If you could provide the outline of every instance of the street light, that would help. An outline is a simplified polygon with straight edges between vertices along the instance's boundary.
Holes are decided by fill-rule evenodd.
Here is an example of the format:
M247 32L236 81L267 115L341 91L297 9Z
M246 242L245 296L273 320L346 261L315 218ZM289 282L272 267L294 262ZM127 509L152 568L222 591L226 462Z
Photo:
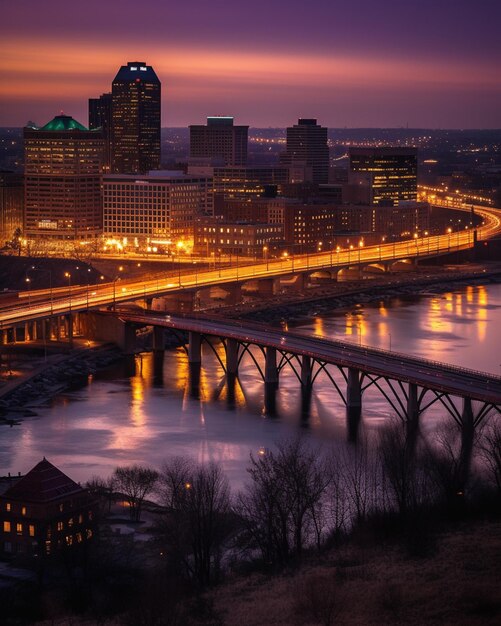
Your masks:
M52 270L48 269L45 269L37 268L34 266L30 266L32 267L28 269L26 273L27 274L34 271L41 272L47 272L49 275L49 280L50 300L50 306L51 316L53 313L53 299L52 276ZM26 282L30 283L31 279L27 275Z
M264 245L266 246L263 246L263 256L266 262L266 271L268 271L269 267L268 247L268 246Z
M65 272L64 276L68 279L69 297L69 311L71 314L71 307L72 309L71 302L71 273L67 272Z

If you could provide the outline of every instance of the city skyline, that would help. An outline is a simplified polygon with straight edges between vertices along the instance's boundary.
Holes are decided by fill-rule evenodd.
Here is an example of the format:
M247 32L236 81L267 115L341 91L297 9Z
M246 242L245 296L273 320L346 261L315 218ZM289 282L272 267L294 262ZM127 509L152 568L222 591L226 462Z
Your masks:
M22 126L30 119L41 124L62 110L85 124L88 98L108 90L118 67L137 57L154 66L164 87L162 106L162 127L203 123L207 115L230 114L244 125L286 127L299 117L316 117L323 126L339 127L501 128L501 86L498 76L501 46L496 30L501 16L501 6L494 0L485 0L477 7L464 0L453 3L424 1L418 7L391 0L378 3L362 0L356 7L317 0L305 8L296 0L287 3L257 1L250 5L237 1L230 6L216 0L209 5L197 1L188 7L169 7L152 0L142 3L140 12L130 0L103 5L91 0L83 8L79 3L50 0L42 5L29 0L2 7L0 66L4 77L0 90L0 126Z

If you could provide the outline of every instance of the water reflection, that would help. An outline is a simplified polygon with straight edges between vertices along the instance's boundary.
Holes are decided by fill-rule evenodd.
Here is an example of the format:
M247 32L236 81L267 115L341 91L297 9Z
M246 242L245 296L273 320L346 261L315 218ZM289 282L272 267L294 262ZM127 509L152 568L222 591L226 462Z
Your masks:
M20 426L2 429L0 441L0 473L25 471L43 456L65 469L77 480L84 481L94 474L108 476L117 465L137 462L159 467L168 455L189 455L200 461L213 460L221 462L234 485L243 484L249 451L272 447L277 440L297 433L299 428L311 440L331 444L347 440L345 405L324 371L318 375L306 412L297 377L287 365L282 371L276 397L275 416L264 414L264 392L262 378L249 353L241 359L238 379L229 382L213 351L204 344L198 395L191 394L190 369L185 349L166 351L160 378L152 353L136 359L132 373L123 366L94 377L86 387L60 396L47 407L39 409L39 416L25 419ZM342 312L320 315L302 328L321 336L345 338L373 346L411 353L500 374L498 347L501 343L501 285L486 287L470 286L452 293L420 299L395 299ZM374 433L392 412L376 389L370 388L364 394L362 432ZM427 411L422 422L424 431L431 430L444 415L438 405ZM258 364L263 367L263 354L256 348L251 351ZM332 375L344 391L343 379L333 370ZM225 347L215 343L214 348L222 359Z

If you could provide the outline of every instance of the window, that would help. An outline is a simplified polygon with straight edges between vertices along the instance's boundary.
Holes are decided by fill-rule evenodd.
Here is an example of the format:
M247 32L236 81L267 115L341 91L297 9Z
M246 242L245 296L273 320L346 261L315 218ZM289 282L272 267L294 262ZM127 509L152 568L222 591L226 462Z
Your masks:
M60 522L57 522L57 529L58 531L62 531L64 528L64 523L62 521L58 521Z
M29 535L30 537L34 537L35 535L35 526L31 524L29 526Z
M9 512L11 511L11 503L6 503L6 511Z
M11 532L11 523L8 521L4 521L3 524L3 531L7 533L7 532Z
M24 505L21 510L21 513L24 517L27 513L27 509Z
M22 523L17 523L16 526L16 532L18 535L22 535L23 531L23 527Z

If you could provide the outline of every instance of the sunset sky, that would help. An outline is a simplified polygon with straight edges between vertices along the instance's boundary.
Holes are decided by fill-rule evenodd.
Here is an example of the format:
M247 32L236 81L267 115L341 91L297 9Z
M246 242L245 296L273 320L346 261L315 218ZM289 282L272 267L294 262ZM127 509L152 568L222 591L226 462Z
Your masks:
M23 126L29 119L42 124L62 110L87 125L87 99L108 91L119 66L129 61L144 61L154 67L162 83L162 126L181 126L203 122L208 114L233 114L239 123L255 126L287 126L299 117L317 117L321 124L332 127L370 127L501 128L501 0L360 0L353 2L334 0L255 0L170 2L166 0L89 0L83 1L63 0L4 0L0 5L0 126Z

